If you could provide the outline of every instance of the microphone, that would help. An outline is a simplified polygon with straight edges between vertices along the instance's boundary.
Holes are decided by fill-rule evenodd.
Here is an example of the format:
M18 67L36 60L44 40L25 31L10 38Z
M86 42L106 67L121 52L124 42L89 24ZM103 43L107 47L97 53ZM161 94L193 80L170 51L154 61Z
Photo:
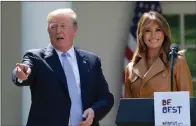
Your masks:
M174 43L170 46L170 50L171 50L169 54L170 59L170 63L171 77L171 91L173 91L173 76L174 78L173 71L174 63L176 56L177 58L178 52L178 45Z
M170 48L171 52L170 51L171 54L170 55L174 54L172 55L177 56L178 49L178 45L176 43L172 43L174 44L171 44Z

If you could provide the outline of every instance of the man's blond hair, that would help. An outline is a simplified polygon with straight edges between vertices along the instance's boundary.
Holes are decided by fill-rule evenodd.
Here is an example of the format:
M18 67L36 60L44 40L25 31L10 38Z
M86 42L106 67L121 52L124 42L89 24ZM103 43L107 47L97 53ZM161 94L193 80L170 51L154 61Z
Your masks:
M48 25L50 23L53 17L54 16L62 14L63 15L70 17L73 22L73 24L76 28L77 26L77 16L75 12L70 8L60 8L62 9L57 9L53 11L48 14L47 19Z

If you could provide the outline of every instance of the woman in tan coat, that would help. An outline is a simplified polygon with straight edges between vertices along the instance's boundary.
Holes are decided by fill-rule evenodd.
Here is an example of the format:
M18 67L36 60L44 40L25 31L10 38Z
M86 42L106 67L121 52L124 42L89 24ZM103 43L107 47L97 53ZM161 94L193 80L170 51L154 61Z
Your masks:
M154 92L167 92L171 91L170 79L171 77L169 58L169 54L171 42L171 34L169 26L167 22L164 17L160 14L152 11L143 14L138 24L137 35L137 48L134 54L132 61L127 65L125 73L125 91L124 98L154 98ZM191 74L184 55L184 51L179 51L176 59L174 65L174 91L189 91L191 96L193 96L193 87Z

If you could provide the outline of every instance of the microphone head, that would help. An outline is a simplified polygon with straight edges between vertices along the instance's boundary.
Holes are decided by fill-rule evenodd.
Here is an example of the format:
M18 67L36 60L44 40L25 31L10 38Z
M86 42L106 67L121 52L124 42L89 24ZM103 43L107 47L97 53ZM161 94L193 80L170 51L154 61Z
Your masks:
M178 45L175 43L173 43L172 45L171 43L170 50L173 50L177 52L178 50Z

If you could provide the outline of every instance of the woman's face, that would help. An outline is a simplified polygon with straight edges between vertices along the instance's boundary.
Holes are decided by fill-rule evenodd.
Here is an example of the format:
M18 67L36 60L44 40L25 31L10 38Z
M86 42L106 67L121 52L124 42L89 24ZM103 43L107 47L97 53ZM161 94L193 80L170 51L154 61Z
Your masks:
M155 22L153 21L151 22L147 25L146 26L144 29L143 38L144 43L146 44L148 49L157 49L161 48L162 44L164 40L164 33L160 26Z

